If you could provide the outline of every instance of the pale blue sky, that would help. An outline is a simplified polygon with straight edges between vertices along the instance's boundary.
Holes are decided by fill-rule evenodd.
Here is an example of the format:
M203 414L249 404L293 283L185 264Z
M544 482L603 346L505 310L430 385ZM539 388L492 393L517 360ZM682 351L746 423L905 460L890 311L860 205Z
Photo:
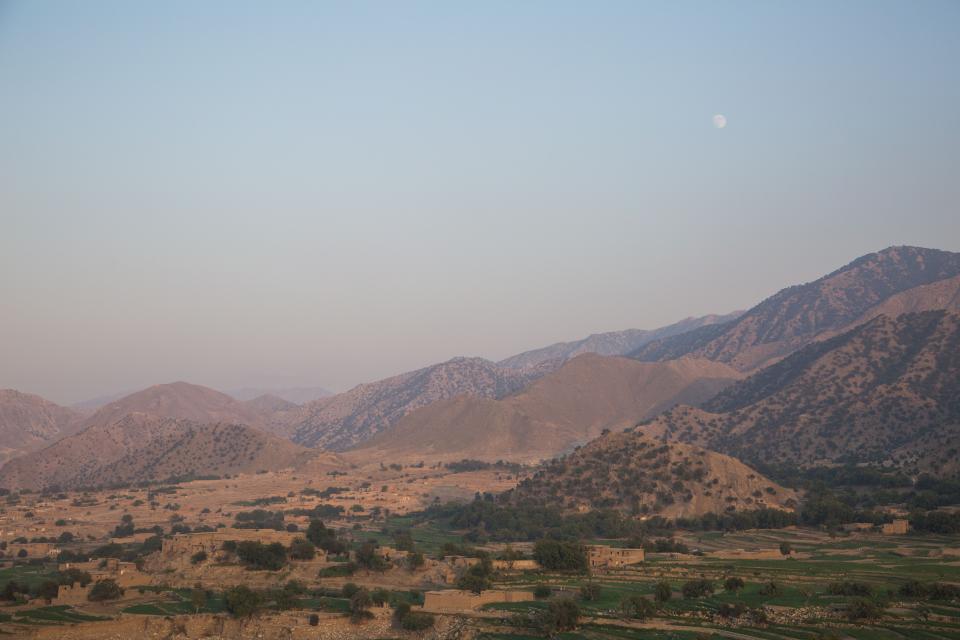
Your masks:
M783 286L816 278L864 253L898 243L960 250L960 7L956 1L732 2L85 2L0 2L0 384L63 401L180 378L221 388L245 385L320 384L337 389L459 355L500 356L597 331L664 325L682 317L747 307ZM716 112L728 116L726 130L711 127Z

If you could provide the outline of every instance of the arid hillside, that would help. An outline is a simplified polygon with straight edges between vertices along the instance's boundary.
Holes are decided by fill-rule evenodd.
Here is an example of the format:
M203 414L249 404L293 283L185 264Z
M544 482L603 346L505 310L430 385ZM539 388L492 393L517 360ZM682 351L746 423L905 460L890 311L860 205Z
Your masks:
M267 420L263 413L252 405L238 401L225 394L203 386L180 382L156 385L121 398L104 406L83 422L83 427L113 424L130 413L143 413L159 417L184 419L203 424L211 424L220 422L242 424L262 429L267 428Z
M797 506L797 496L793 491L780 486L734 458L695 446L677 443L665 444L640 432L609 432L569 455L547 462L531 477L523 481L510 494L511 500L521 503L561 504L567 512L609 508L633 515L659 515L669 518L699 516L704 514L772 508L791 510Z
M867 255L814 282L785 289L749 310L736 320L723 324L705 326L686 333L652 342L631 353L631 357L646 361L667 360L687 355L724 362L742 371L752 371L783 357L819 338L827 337L849 329L885 311L884 302L910 311L949 307L957 302L949 293L955 282L933 287L928 286L960 275L960 254L916 247L892 247L877 253ZM912 293L891 299L908 291Z
M133 412L113 422L93 425L46 448L10 461L0 469L0 487L11 489L41 489L45 487L77 488L191 476L207 476L280 469L299 465L314 456L314 452L244 425L222 423L206 425L187 420L161 417Z
M375 382L360 385L344 393L304 405L277 421L274 431L290 433L295 442L308 446L340 451L359 444L388 429L404 416L417 409L438 401L463 395L479 398L501 398L517 392L556 367L552 362L522 370L504 368L482 358L456 358L449 361Z
M700 409L677 407L643 427L644 431L676 441L696 443L759 464L786 463L805 465L839 462L885 462L912 472L957 475L960 443L960 313L929 311L892 318L883 316L826 341L814 343L718 394Z
M704 401L740 377L739 373L722 363L689 359L660 363L644 363L629 359L585 354L571 360L558 370L536 382L523 392L501 400L462 396L435 403L408 415L392 428L355 451L350 455L410 459L425 458L536 461L556 455L597 437L604 429L631 426L639 419L654 415L678 403L696 403Z
M65 435L78 425L82 417L80 413L46 400L39 396L23 393L10 389L0 390L0 462L48 444Z
M585 353L593 353L598 355L619 356L625 355L652 341L687 332L700 327L729 322L739 316L743 311L739 311L726 315L709 315L695 318L691 317L670 325L653 330L631 329L620 331L594 334L577 341L555 343L546 347L521 353L498 362L500 366L518 369L523 369L551 361L565 361Z

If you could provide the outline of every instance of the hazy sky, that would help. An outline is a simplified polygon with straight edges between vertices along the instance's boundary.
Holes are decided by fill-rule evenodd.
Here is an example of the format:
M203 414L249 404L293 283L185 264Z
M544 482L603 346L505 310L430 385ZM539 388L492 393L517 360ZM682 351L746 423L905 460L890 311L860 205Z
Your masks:
M318 384L337 389L464 354L493 358L598 331L665 325L686 316L745 308L786 285L813 279L861 255L896 243L960 249L960 2L945 0L790 2L534 2L0 2L0 384L65 402L180 379L218 387ZM712 126L715 113L728 117L726 129Z

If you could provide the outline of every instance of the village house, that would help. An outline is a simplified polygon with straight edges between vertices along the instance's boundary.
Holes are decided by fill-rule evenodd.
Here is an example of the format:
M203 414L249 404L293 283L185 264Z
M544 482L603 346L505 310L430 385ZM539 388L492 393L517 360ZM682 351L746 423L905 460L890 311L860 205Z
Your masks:
M643 562L645 558L645 552L643 549L623 548L617 548L599 545L595 545L588 547L588 554L589 566L591 570L599 570L619 568Z

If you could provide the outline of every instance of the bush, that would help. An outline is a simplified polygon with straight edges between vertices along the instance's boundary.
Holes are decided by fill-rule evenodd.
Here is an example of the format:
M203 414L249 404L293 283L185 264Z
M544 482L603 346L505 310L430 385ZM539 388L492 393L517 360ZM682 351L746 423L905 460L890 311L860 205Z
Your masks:
M208 556L206 552L202 550L193 554L190 558L191 564L195 565L207 560Z
M354 595L361 589L356 584L348 582L349 583L345 583L341 589L341 597L349 599Z
M88 599L95 602L120 599L124 592L114 580L110 579L104 579L96 582L88 594Z
M552 590L549 586L545 585L538 585L534 590L533 594L535 598L539 599L543 599L548 598L552 595Z
M310 615L308 621L310 626L318 626L319 622L319 616L315 613Z
M351 614L351 621L358 622L364 619L372 617L372 615L368 610L373 603L370 593L366 589L360 588L350 597L349 607Z

